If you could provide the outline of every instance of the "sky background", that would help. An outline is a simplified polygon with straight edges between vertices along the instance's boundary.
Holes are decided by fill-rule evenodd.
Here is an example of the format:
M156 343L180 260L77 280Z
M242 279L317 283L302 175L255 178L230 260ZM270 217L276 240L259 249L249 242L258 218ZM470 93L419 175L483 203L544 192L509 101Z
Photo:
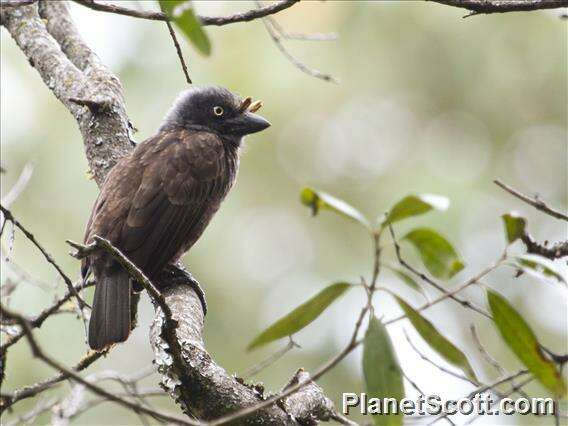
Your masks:
M286 47L308 65L340 78L340 84L328 83L302 73L281 55L260 21L206 29L214 47L211 57L202 57L184 41L182 48L195 84L216 84L265 102L261 113L273 123L271 129L247 138L237 184L204 235L183 260L205 289L209 306L205 334L208 351L229 372L240 373L287 343L283 340L248 354L244 348L261 330L330 283L341 280L355 282L371 273L372 249L367 236L358 226L326 212L314 218L299 201L300 190L308 185L342 198L373 219L406 194L433 193L449 197L451 208L399 224L398 235L417 225L432 227L447 236L464 259L467 267L446 284L454 287L496 260L506 245L500 215L514 209L527 217L531 234L540 241L566 239L567 227L511 197L491 182L498 177L526 194L537 194L561 211L567 209L567 22L555 11L484 16L461 19L466 11L426 2L332 2L303 2L274 17L289 32L336 32L336 42L286 41ZM72 278L79 277L79 263L67 255L66 239L82 240L84 226L98 191L87 175L88 168L76 123L32 69L5 30L1 30L1 120L2 192L9 190L26 164L34 164L32 181L11 208L14 214L39 240ZM71 11L85 40L122 81L129 116L138 131L134 138L140 142L154 133L173 100L186 84L165 24L97 12L72 4ZM300 366L311 372L346 344L365 298L363 292L356 288L294 339L302 346L256 377L272 390L280 389ZM503 268L483 281L503 294L525 316L543 344L558 353L567 351L566 288L525 275L515 280L512 268ZM47 289L23 281L10 299L10 306L32 316L66 290L63 282L21 234L2 236L2 282L15 277L14 264L26 270ZM475 323L489 352L513 373L521 367L487 320L448 301L427 311L426 316L467 354L479 377L488 383L498 375L482 358L468 330ZM471 385L444 374L420 359L405 341L403 329L421 350L443 365L405 320L389 328L402 367L426 392L457 399L473 390ZM153 358L147 335L153 308L145 295L139 307L140 324L128 341L89 370L132 373L150 366ZM53 317L36 334L48 353L70 366L87 350L82 325L67 314ZM342 392L362 392L361 351L357 350L319 382L339 407ZM53 371L32 358L26 344L11 348L5 392L52 375ZM138 417L109 402L75 419L75 424L138 424ZM200 15L220 15L253 7L251 2L194 2ZM385 271L378 281L416 306L425 300ZM374 298L377 315L388 320L401 313L393 299L382 292ZM542 418L499 418L500 424L541 424ZM473 287L464 294L483 306L485 293ZM409 246L403 246L403 256L420 268L419 259ZM34 400L17 404L15 414L22 414L33 407ZM153 399L156 406L177 409L167 397ZM395 262L393 246L385 245L385 262ZM532 396L546 395L539 385L526 387ZM149 9L156 5L148 1L124 4ZM153 374L143 384L155 387L159 377ZM69 393L70 384L62 383L55 393ZM494 424L495 419L480 418L477 424ZM36 424L49 423L49 416L41 416ZM426 288L430 298L437 297L436 290ZM407 384L407 395L417 395Z

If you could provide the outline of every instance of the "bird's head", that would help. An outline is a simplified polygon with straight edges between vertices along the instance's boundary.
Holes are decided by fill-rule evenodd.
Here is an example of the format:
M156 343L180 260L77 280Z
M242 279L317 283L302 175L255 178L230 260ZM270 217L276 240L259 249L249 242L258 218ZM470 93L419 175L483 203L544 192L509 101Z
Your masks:
M160 130L175 128L193 128L211 131L231 140L240 140L243 136L261 131L270 126L269 122L255 113L262 105L260 101L252 102L251 98L243 99L224 88L212 86L200 87L195 86L181 93L166 116Z

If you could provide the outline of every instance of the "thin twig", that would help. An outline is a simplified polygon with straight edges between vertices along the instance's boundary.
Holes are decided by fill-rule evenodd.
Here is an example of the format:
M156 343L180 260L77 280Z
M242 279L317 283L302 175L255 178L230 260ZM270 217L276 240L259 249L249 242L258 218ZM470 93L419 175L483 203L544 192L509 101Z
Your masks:
M73 413L67 417L70 420L75 418L89 410L103 403L108 402L108 400L104 398L98 398L87 401L81 406ZM156 397L166 397L169 395L160 389L152 389L146 390L142 389L137 392L135 396L139 398ZM115 395L122 397L127 397L134 395L130 392L116 392Z
M46 308L38 315L29 321L30 327L35 328L41 327L44 321L52 315L56 313L61 307L63 305L74 296L71 292L68 292L56 300L53 304ZM0 347L0 354L5 353L6 349L17 342L25 334L22 329L20 332L7 338ZM74 285L75 291L80 291L95 284L93 281L85 282L82 281Z
M121 265L130 275L134 279L143 286L153 300L162 310L167 319L172 319L172 313L163 296L141 269L130 260L117 248L109 241L96 235L92 237L94 243L87 246L83 246L77 243L67 240L68 244L77 250L77 253L72 255L76 258L81 258L97 250L104 250L118 261Z
M263 22L267 31L278 49L296 68L309 75L322 80L329 82L339 83L339 80L333 76L310 67L302 62L289 52L287 48L283 45L281 36L270 18L263 18ZM259 9L261 7L258 1L256 3Z
M435 367L444 373L445 373L461 380L469 383L479 387L479 383L465 376L448 369L443 366L438 364L422 353L413 343L405 330L403 330L406 339L409 344L412 348L419 356L423 360L427 362Z
M425 392L417 385L415 381L413 381L403 370L402 372L403 377L408 381L408 382L420 395L425 396L426 396ZM454 426L455 426L455 423L448 417L444 419L450 424Z
M300 0L283 0L274 2L259 9L255 9L227 16L221 16L217 17L209 16L197 16L203 26L221 26L241 22L247 22L270 15L275 14L292 6ZM106 4L100 3L94 0L72 0L77 3L97 11L108 12L137 18L162 21L167 21L170 19L163 12L143 11L135 10L112 4Z
M85 306L89 306L83 300L75 289L71 280L63 271L59 265L55 262L53 258L42 246L36 239L19 221L15 219L12 213L2 205L0 205L0 211L4 214L5 218L14 224L36 247L42 254L47 261L49 263L55 268L66 284L68 289L76 299L79 305L81 312Z
M16 182L8 192L7 194L3 195L0 204L8 208L11 206L11 205L19 196L25 189L33 174L34 167L33 163L30 162L25 165L20 174Z
M520 370L520 371L502 378L490 384L484 385L480 387L468 394L465 398L471 400L477 395L485 392L489 390L494 390L497 386L514 381L514 380L527 374L528 374L528 370ZM533 380L533 377L530 377L527 382L522 383L513 387L508 396L517 391L517 388L521 388L529 382ZM446 412L438 417L428 424L428 426L432 425L438 421L444 419L450 415Z
M499 374L504 375L506 371L498 362L494 357L492 357L483 345L481 341L474 325L470 325L470 330L475 343L486 362L493 366Z
M166 20L166 23L168 30L173 42L176 49L177 55L180 61L184 75L188 84L192 84L192 81L189 75L188 71L183 55L181 48L178 41L174 30L170 22Z
M338 39L337 34L333 33L312 33L308 34L300 33L290 33L283 28L273 17L268 17L265 19L268 19L274 28L279 34L283 38L287 40L314 41L334 41Z
M519 192L508 185L499 180L494 180L494 183L503 189L519 199L539 210L551 216L561 220L568 221L568 215L562 213L549 207L546 203L541 200L537 198L532 198L526 195Z
M150 366L138 372L130 375L121 374L115 371L104 371L91 374L84 378L91 383L99 383L103 381L114 381L120 384L124 390L124 394L118 394L119 396L123 395L131 397L150 407L139 393L137 389L137 385L139 381L156 372L154 366ZM70 394L61 405L56 415L60 419L69 420L87 403L82 405L83 401L83 395L85 387L81 384L76 384L71 390ZM140 416L140 420L145 426L147 423L145 417L140 413L135 413ZM164 391L160 391L163 396L167 395Z
M19 426L25 424L30 424L36 417L49 410L59 403L59 400L56 398L52 398L48 400L40 400L33 409L26 413L20 416L16 419L10 422L3 424L5 426Z
M50 378L41 381L32 385L24 387L15 391L8 395L4 395L0 404L0 412L2 412L21 400L33 397L46 390L51 388L56 384L70 377L71 376L62 371L61 372ZM106 355L109 351L94 352L96 351L90 351L85 355L84 355L76 365L72 367L72 371L77 372L84 370L91 365L97 360ZM27 328L21 327L24 331L24 336L31 327L30 323L26 320ZM21 324L21 323L16 317L15 319Z
M298 348L300 347L290 336L288 342L285 347L280 349L262 361L248 368L242 375L244 379L250 378L256 375L263 370L272 365L280 359L287 353L294 348Z

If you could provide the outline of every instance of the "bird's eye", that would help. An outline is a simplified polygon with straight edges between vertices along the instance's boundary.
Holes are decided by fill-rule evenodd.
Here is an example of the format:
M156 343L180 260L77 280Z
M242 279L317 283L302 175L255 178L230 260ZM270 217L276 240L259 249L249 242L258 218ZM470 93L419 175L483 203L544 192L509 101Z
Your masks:
M222 116L224 113L224 109L220 106L215 106L213 109L214 114L217 116Z

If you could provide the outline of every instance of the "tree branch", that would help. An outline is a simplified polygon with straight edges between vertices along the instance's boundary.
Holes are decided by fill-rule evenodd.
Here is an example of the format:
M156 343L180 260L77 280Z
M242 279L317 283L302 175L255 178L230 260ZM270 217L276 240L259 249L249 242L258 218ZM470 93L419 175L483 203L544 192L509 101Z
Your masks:
M449 6L466 9L472 12L469 16L479 14L485 14L527 11L530 11L568 7L568 0L425 0Z
M52 265L63 279L69 291L77 300L81 312L86 304L79 295L71 280L64 272L61 267L57 264L53 258L42 246L37 240L32 233L27 230L18 220L16 220L11 212L0 204L0 210L6 221L11 221L42 254L48 263Z
M53 304L46 308L39 314L29 321L30 326L33 328L37 328L41 327L44 321L55 313L69 300L74 297L73 293L68 291L65 295L53 302ZM4 340L0 347L0 357L4 354L7 349L21 339L24 334L23 330L18 333L10 336ZM81 282L74 285L75 290L79 291L85 288L92 286L94 282Z
M544 202L536 198L532 198L524 194L523 194L504 183L499 180L494 180L494 183L512 195L539 210L551 216L561 220L568 221L568 215L555 210L550 207Z
M255 9L227 16L221 16L217 17L211 16L197 16L203 26L220 26L242 22L247 22L270 15L275 14L292 6L301 0L283 0L274 2L259 9ZM167 15L162 12L140 11L111 4L106 4L100 3L94 0L71 0L94 10L123 15L137 18L162 21L169 21Z
M534 240L530 234L526 231L521 237L522 242L524 243L527 249L527 253L540 255L547 258L551 260L559 259L568 256L568 240L558 242L550 246L541 244Z
M50 378L41 381L29 386L24 387L15 391L8 395L3 395L0 401L0 412L2 412L16 403L21 400L33 397L46 390L51 388L56 384L68 378L70 376L62 371L61 372ZM89 351L86 355L82 357L76 365L72 367L72 371L77 372L83 371L97 360L107 354L107 351L96 352L94 351ZM27 328L22 328L22 333L24 336L29 329L30 333L33 325L29 322Z

